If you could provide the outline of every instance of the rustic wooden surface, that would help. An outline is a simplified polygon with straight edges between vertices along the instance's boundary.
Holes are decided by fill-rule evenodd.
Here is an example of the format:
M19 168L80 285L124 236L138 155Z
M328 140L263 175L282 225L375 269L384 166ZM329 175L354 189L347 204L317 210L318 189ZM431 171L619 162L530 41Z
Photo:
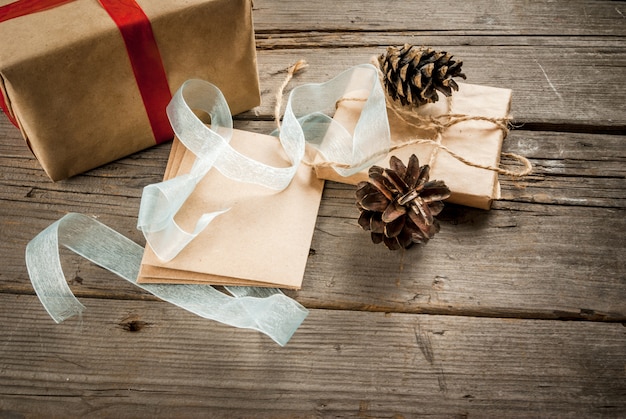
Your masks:
M24 249L30 238L69 211L93 216L143 245L145 241L135 227L142 187L162 177L170 145L161 145L60 183L50 183L7 118L0 119L0 418L41 417L359 417L374 418L449 417L626 417L626 1L488 1L352 2L255 0L254 10L263 105L236 118L236 127L267 134L272 130L273 97L288 65L303 57L311 64L293 83L324 81L382 51L386 45L408 42L444 48L463 60L468 82L514 89L512 111L516 127L505 140L504 150L526 155L536 167L533 174L521 180L501 178L503 197L490 212L449 205L442 215L442 232L426 246L395 253L369 243L369 237L357 227L352 187L328 181L323 197L302 290L289 293L312 312L284 349L263 335L206 321L161 301L69 252L62 252L65 271L72 290L88 308L82 318L56 325L47 315L33 292L24 263Z

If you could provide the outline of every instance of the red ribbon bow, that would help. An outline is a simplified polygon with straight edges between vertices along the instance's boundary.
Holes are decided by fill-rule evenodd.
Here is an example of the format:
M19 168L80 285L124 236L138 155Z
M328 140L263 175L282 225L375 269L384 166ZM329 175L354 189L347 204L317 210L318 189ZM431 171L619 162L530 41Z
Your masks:
M173 139L173 132L166 116L166 108L171 98L171 93L162 61L151 26L150 21L135 0L98 0L116 24L123 38L133 71L150 123L157 144ZM68 3L75 0L19 0L13 3L0 7L0 22L42 11ZM18 126L16 119L11 115L5 102L2 94L0 94L0 105L13 124Z

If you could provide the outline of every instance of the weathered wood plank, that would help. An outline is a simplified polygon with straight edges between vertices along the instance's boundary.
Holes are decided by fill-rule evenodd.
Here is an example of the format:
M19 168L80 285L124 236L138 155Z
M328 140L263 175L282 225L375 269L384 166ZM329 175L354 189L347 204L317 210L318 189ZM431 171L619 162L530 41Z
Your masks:
M523 126L511 131L503 143L503 151L521 154L534 161L536 168L534 172L546 175L556 175L606 178L626 178L626 135L603 135L579 133L534 132L525 130Z
M626 71L626 49L622 47L606 48L582 45L574 48L524 46L481 46L473 47L461 46L447 49L464 62L463 68L468 83L513 89L511 113L516 123L539 128L543 126L562 131L604 131L626 132L626 88L622 82ZM331 53L328 49L302 49L267 51L258 51L258 57L262 90L262 106L242 116L252 119L273 117L274 97L285 76L284 70L300 58L306 59L310 67L296 77L291 86L307 82L325 82L353 65L369 62L372 57L384 51L382 47L344 48Z
M504 150L527 156L534 165L533 175L518 181L502 176L501 180L504 199L523 201L623 208L626 183L626 137L618 135L594 135L579 133L534 132L516 129L512 131L504 142ZM47 204L76 203L84 201L82 194L117 196L114 200L133 200L141 196L141 190L146 184L160 181L168 156L170 144L161 145L107 165L76 178L56 183L50 182L14 130L0 145L0 182L5 185L3 198L10 201L39 202ZM237 128L263 133L270 133L274 127L272 122L237 120ZM131 216L136 216L132 202L128 208L118 203L113 214L121 215L120 210Z
M626 208L626 136L612 135L596 135L573 133L534 132L515 130L510 133L504 143L503 150L523 155L532 160L534 166L532 175L519 179L501 176L502 198L507 200L553 204ZM545 181L547 188L540 187Z
M432 0L422 1L384 2L368 0L357 3L348 2L295 0L286 5L279 0L255 0L254 9L255 28L258 33L266 33L328 31L364 32L377 31L393 32L414 31L438 31L452 34L545 35L571 36L588 34L617 36L626 34L626 28L623 20L626 14L626 4L622 1L598 1L590 3L584 0L568 1L532 2L479 0L465 3Z
M311 247L313 251L308 262L302 291L288 293L308 307L401 312L558 319L588 319L608 321L625 321L626 263L623 258L626 242L621 232L626 230L626 210L506 203L489 212L450 205L442 215L442 231L428 245L394 253L370 243L368 234L357 226L350 191L341 185L336 189L327 189L326 204L322 205ZM3 227L9 239L2 244L3 259L1 292L33 293L25 268L23 252L26 242L61 215L59 211L48 211L20 222L20 215L3 216ZM144 292L85 260L64 251L64 267L71 288L79 297L100 296L108 298L153 298ZM134 218L105 215L98 218L141 244L144 239L134 230Z
M626 135L595 135L584 133L570 133L538 131L527 131L523 126L511 131L503 144L503 151L517 153L530 159L534 167L532 174L522 179L517 179L504 176L500 177L503 199L524 202L621 208L626 207ZM267 121L237 121L239 128L261 133L270 133L274 128L274 124ZM503 159L503 165L513 169L515 162Z
M111 308L108 301L94 313L94 304L99 305L98 300L86 299L88 310L82 328L75 323L59 326L66 329L59 334L57 327L51 324L37 301L21 296L12 304L2 303L9 310L16 310L13 316L2 315L8 324L30 336L38 336L36 344L28 343L29 348L45 347L48 352L32 354L30 350L16 370L4 354L0 378L4 375L11 385L0 385L7 393L0 405L2 409L15 412L65 415L69 405L78 412L136 416L164 413L172 415L212 413L231 417L264 414L274 418L277 411L289 415L356 415L359 408L377 418L391 411L406 415L428 412L444 415L467 413L502 416L528 403L532 403L532 414L565 416L577 409L590 416L623 414L623 389L614 387L624 379L613 373L604 360L624 359L604 346L613 339L584 330L529 332L534 340L528 340L526 335L498 324L484 323L469 328L477 341L468 343L464 336L461 343L464 356L447 353L440 359L453 359L473 371L452 373L444 363L430 369L420 367L419 378L411 378L406 366L387 361L378 364L374 359L364 359L364 352L382 354L394 360L409 356L405 353L395 355L389 348L404 348L408 343L393 344L396 331L389 332L389 323L377 319L371 330L363 330L361 314L355 314L359 320L345 324L346 329L336 327L345 319L335 318L322 322L307 323L290 344L290 349L301 333L312 334L315 341L304 346L297 344L298 354L286 357L274 354L280 365L267 360L267 352L273 353L274 349L264 347L256 357L246 350L236 352L252 372L243 372L243 380L258 382L251 374L266 376L281 375L277 380L286 383L278 388L239 386L232 370L242 371L230 362L219 359L196 365L198 358L189 348L202 348L202 353L233 354L233 346L244 347L250 342L233 341L231 335L250 332L229 331L221 326L199 326L176 337L187 326L177 323L177 314L161 314L161 305L155 306L162 321L155 323L138 302L129 302L121 309ZM128 313L142 313L140 319L161 328L162 334L144 336L140 342L122 336L110 337L105 330L115 328ZM310 369L326 363L332 351L330 341L344 354L340 361L311 376ZM147 363L146 358L159 360L160 367L168 363L162 352L179 355L176 365L155 371ZM502 347L503 342L517 344L522 340L521 352L506 359L500 357L510 349ZM538 289L525 283L509 284L508 292L514 293L520 287L529 292L528 299L536 298L532 289ZM182 379L192 370L192 376L228 377L207 386L204 380ZM377 342L386 342L383 346L360 340L356 348L352 332L368 337L375 333ZM572 293L588 294L604 281L599 278L581 289L577 287ZM33 341L26 336L20 337L2 330L3 342ZM62 336L69 330L70 335L86 333L73 348ZM101 311L114 317L105 324L89 325L91 315L102 321ZM438 339L438 328L421 334L423 341ZM293 383L307 383L304 389L284 382L284 375L296 374ZM573 378L561 371L570 371L582 363L587 367ZM464 319L455 319L451 322L466 333L468 326ZM208 344L187 339L187 332L210 340ZM571 359L571 353L576 355L572 365L555 365L557 359ZM117 360L113 368L98 365L97 356L105 363L110 359ZM263 358L265 369L259 370L248 362ZM483 357L477 351L495 346L499 349ZM444 295L450 282L433 283ZM604 291L610 295L623 295L623 288ZM590 340L583 349L575 341L581 337ZM537 353L541 347L551 354L549 360ZM340 287L334 286L328 290L342 298ZM489 367L474 363L473 356L479 356ZM346 382L351 382L361 390L346 390ZM597 363L591 364L580 357L585 353ZM129 359L126 350L128 343L135 349ZM595 318L592 310L581 310L581 314ZM622 340L612 344L614 349L624 346ZM109 356L98 351L103 347L112 352ZM550 295L561 302L562 292ZM494 392L502 387L506 388L504 396ZM446 389L445 397L438 392L439 385ZM252 337L253 347L263 338ZM403 376L402 382L391 379L395 375ZM337 387L327 388L327 381L332 381ZM275 398L282 400L275 405L269 403ZM413 392L418 387L424 389L418 395ZM148 410L140 410L143 404L151 406ZM214 344L225 339L231 344ZM534 369L525 363L542 365ZM40 324L51 330L41 332ZM570 397L576 397L575 405L571 404ZM360 256L365 260L370 256L366 253ZM375 304L362 309L376 309ZM215 399L205 397L207 393L214 395ZM400 324L407 325L406 319L402 318ZM219 328L217 337L212 328ZM55 352L58 346L62 346L61 352ZM292 361L302 359L300 365ZM567 317L568 313L554 314ZM137 382L137 376L146 381Z
M302 291L291 294L308 307L434 313L533 318L576 318L613 321L626 319L626 304L623 299L626 267L623 258L626 245L619 231L624 231L624 211L604 209L538 209L533 205L520 205L487 212L452 206L443 214L442 232L426 246L401 253L391 253L381 246L370 245L368 235L357 227L355 218L342 218L344 210L331 205L322 207L312 244L313 254L309 259ZM65 252L64 263L70 286L78 296L106 296L112 298L152 298L138 289L80 258ZM23 249L30 237L19 237L4 245L3 292L32 292L24 264ZM34 228L23 225L19 231L32 231L33 236L55 219L57 213L51 213L48 220L34 217L28 221ZM107 223L116 227L126 225L122 232L140 242L142 237L133 237L133 220L107 217ZM615 221L611 224L605 222L609 217Z
M311 314L286 348L280 348L262 334L209 322L163 302L67 251L63 259L70 286L88 308L83 317L56 326L33 294L24 264L24 246L34 235L70 210L94 216L141 244L145 241L135 226L142 186L161 180L170 145L163 145L59 183L50 182L5 117L0 117L0 308L0 417L57 417L80 416L133 417L469 417L626 417L626 328L626 259L626 154L626 54L626 1L575 1L528 2L480 0L466 3L433 0L384 3L370 0L359 3L255 0L254 13L263 105L236 118L237 127L265 133L272 131L273 98L289 64L306 57L311 67L289 85L325 81L353 65L368 61L388 45L408 42L446 49L464 61L468 82L514 89L512 112L518 126L505 141L505 150L529 156L536 172L521 180L502 179L503 198L489 212L449 205L442 215L442 232L426 246L395 253L370 243L367 233L357 228L352 187L329 182L324 194L302 291L289 293L311 309Z
M622 36L595 36L591 35L581 36L537 35L520 34L510 35L497 35L470 33L459 35L447 30L419 31L398 31L388 32L381 28L381 32L373 31L362 32L354 31L322 31L300 32L257 32L255 36L257 49L259 50L312 48L341 49L359 47L375 47L383 49L390 45L402 45L406 43L417 45L428 45L450 50L455 50L460 46L480 46L484 47L505 46L521 46L569 48L589 47L612 48L622 48L624 44Z
M320 310L314 310L284 349L257 332L232 328L201 319L166 303L89 299L84 318L57 325L48 319L34 297L0 294L0 331L4 337L0 349L0 409L1 415L61 417L74 416L139 417L169 416L254 417L414 417L418 415L441 417L509 417L522 415L536 417L618 417L626 414L626 379L623 361L626 356L626 333L622 324L494 319Z
M488 212L450 205L442 214L442 231L428 245L393 254L382 246L369 244L369 235L356 225L356 214L349 218L341 218L346 208L333 199L334 204L323 208L312 243L315 254L309 258L303 288L296 297L308 307L329 307L360 310L396 311L546 318L590 318L600 320L625 320L626 304L622 299L626 288L626 263L623 258L626 251L626 241L620 232L626 231L624 210L594 208L543 206L507 203L501 209ZM326 190L331 195L345 196L343 192Z
M392 255L383 247L370 244L367 234L357 227L352 187L329 182L323 197L317 229L312 246L316 253L310 257L302 291L293 295L309 307L544 318L576 318L606 320L623 320L626 313L623 297L626 288L625 241L624 193L626 189L623 136L513 131L505 142L505 149L527 155L537 165L535 174L527 180L503 180L503 199L489 212L451 206L445 211L442 231L428 246ZM47 180L35 161L17 143L3 142L0 160L0 213L3 239L0 243L3 261L0 273L2 292L33 293L24 264L24 248L30 239L68 211L82 212L97 218L141 244L146 243L135 225L142 186L159 180L167 158L168 145L160 146L69 180L56 183ZM67 277L77 295L151 299L149 295L81 258L70 256L65 259ZM270 132L273 123L238 121L238 127L260 132ZM532 202L567 205L539 205Z
M531 46L459 46L448 50L464 62L463 68L469 83L513 89L512 115L517 123L538 128L547 127L551 130L626 132L626 88L622 82L626 73L626 47L603 47L582 45L574 48ZM245 119L272 119L276 93L285 76L285 69L299 59L305 58L311 66L292 82L291 86L309 82L325 82L353 65L370 62L371 57L385 51L383 47L355 47L339 49L332 53L327 49L313 48L273 51L258 51L258 58L262 91L262 106L239 116Z

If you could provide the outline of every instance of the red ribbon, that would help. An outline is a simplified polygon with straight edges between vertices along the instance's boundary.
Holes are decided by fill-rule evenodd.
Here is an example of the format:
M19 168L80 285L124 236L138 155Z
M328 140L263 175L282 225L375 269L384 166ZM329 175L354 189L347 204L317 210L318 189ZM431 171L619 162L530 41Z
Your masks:
M174 134L166 116L166 107L171 99L171 94L162 61L151 26L150 21L135 0L98 0L116 24L123 38L133 71L150 123L157 144L173 139ZM19 0L13 3L0 7L0 23L7 20L52 8L75 0ZM0 105L13 124L18 126L16 119L9 112L3 97L0 93Z
M1 91L0 93L0 107L8 118L12 124L19 128L18 122L11 112L10 114L6 101L5 103L4 95Z

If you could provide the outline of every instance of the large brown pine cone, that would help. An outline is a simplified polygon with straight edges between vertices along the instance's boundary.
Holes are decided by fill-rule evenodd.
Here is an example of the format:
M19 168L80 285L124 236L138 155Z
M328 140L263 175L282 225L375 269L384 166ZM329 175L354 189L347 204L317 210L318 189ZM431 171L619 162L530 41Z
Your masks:
M407 167L395 155L390 158L390 169L374 166L369 169L369 180L358 183L356 192L357 206L361 212L358 222L363 229L371 231L371 238L374 243L382 242L391 250L410 247L416 243L425 243L439 231L440 227L435 217L440 213L444 205L442 201L450 196L450 191L443 181L429 181L429 165L419 166L418 158L412 154Z
M388 94L393 100L398 101L404 106L416 107L428 103L436 102L439 98L437 91L441 92L446 96L450 96L453 90L458 90L458 85L452 78L457 77L467 78L461 71L462 61L456 61L452 59L452 55L444 51L437 51L431 48L414 46L407 44L401 47L388 47L386 52L378 57L380 68L383 74L383 83Z

